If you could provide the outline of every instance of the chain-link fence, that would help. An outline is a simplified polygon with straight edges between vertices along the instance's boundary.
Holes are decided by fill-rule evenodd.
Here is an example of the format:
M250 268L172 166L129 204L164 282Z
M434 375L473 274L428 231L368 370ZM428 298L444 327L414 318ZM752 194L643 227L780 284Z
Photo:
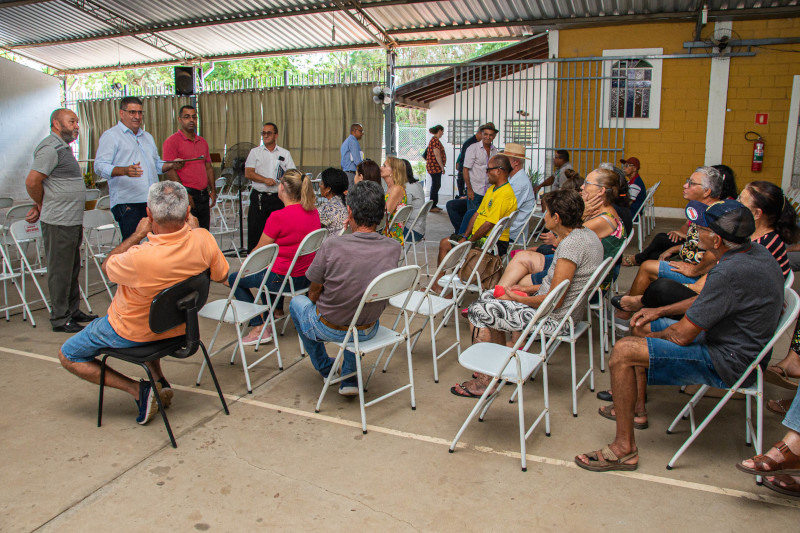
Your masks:
M422 155L427 146L427 130L426 126L421 125L397 124L397 153L399 158L406 159L411 163L414 170L414 174L417 179L424 181L425 175L425 159Z

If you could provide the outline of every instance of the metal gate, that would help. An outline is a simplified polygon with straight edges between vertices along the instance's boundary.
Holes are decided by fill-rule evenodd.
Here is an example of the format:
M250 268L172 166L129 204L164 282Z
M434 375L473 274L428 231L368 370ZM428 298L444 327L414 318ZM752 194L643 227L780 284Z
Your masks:
M524 145L530 161L526 166L532 177L544 178L552 174L552 159L555 149L568 149L573 167L583 176L604 162L618 163L624 154L626 118L641 110L642 105L649 106L649 96L631 75L634 65L623 61L611 61L607 58L582 58L527 61L505 61L490 63L474 63L455 67L453 120L449 124L450 142L459 146L484 123L493 122L499 131L493 144L500 147L510 142Z

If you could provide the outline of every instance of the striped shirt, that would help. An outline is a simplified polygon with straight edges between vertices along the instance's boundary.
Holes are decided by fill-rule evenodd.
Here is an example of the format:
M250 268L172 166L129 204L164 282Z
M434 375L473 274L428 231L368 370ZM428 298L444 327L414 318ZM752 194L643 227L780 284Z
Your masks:
M786 278L790 271L790 266L785 245L778 234L774 231L770 231L754 241L765 247L776 259L782 271L784 278Z

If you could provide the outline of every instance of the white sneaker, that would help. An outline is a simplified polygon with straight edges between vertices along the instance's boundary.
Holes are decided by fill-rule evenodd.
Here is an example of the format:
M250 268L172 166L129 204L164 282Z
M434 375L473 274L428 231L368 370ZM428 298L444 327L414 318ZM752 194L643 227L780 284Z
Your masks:
M350 397L359 395L358 387L355 385L342 384L339 389L339 395Z
M259 340L258 336L260 331L263 326L264 325L255 327L249 332L247 336L243 337L242 342L243 345L246 346L256 345ZM272 330L271 326L268 326L261 337L261 344L264 344L272 340L273 336Z

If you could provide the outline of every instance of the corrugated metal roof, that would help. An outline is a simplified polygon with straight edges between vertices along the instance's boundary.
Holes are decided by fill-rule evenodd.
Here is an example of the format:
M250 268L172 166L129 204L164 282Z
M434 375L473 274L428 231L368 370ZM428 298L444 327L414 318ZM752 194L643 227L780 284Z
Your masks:
M577 2L573 0L364 0L359 3L349 0L184 0L180 2L165 2L161 0L107 0L84 3L77 0L47 1L0 0L0 48L13 51L64 71L198 61L198 58L229 58L238 56L377 46L371 31L352 19L337 5L360 6L399 46L453 42L466 39L515 39L544 29L579 24L599 24L661 18L696 18L698 2L694 0L596 0ZM800 16L800 0L703 0L710 10L710 20L722 16ZM170 41L157 43L153 36Z

